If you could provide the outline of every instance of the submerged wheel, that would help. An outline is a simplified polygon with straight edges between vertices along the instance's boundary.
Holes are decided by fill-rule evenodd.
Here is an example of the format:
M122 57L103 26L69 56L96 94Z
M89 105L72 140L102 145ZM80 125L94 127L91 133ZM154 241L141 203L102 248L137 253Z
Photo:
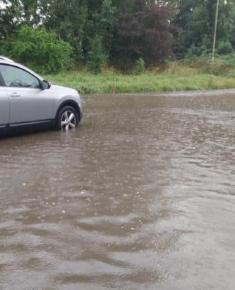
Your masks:
M58 130L67 131L68 131L77 127L79 123L79 117L78 113L73 106L63 106L59 111L56 122L56 127Z

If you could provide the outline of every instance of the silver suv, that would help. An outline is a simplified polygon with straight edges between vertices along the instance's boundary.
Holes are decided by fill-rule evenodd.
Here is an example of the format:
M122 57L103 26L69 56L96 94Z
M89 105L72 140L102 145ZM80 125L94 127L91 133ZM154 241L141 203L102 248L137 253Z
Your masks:
M0 56L0 129L8 130L21 127L31 127L35 125L50 125L57 129L67 131L77 127L81 119L82 114L81 109L81 99L79 93L74 89L53 85L31 70L7 58Z

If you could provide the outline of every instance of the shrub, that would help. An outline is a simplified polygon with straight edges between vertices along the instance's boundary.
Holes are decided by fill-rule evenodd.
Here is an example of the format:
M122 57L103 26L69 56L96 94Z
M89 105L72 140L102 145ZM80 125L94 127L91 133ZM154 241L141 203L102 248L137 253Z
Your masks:
M216 75L221 76L229 76L234 75L235 67L235 54L229 54L221 56L222 55L217 55L216 54L215 59L212 63L211 57L211 53L210 55L205 55L198 57L194 57L186 58L180 62L190 67L197 70L198 72L203 73L207 73Z
M229 54L233 52L233 48L230 42L226 42L222 41L220 42L219 43L218 48L217 50L218 54L222 55Z
M10 37L0 43L0 50L1 54L9 55L10 57L31 67L38 70L43 73L55 73L59 71L68 67L71 63L71 57L72 50L71 46L67 43L59 39L58 38L55 33L49 32L43 28L32 28L28 26L22 26L17 32L14 37Z
M144 72L145 70L145 60L144 62L143 58L139 58L136 62L135 64L134 71L135 74L140 74Z

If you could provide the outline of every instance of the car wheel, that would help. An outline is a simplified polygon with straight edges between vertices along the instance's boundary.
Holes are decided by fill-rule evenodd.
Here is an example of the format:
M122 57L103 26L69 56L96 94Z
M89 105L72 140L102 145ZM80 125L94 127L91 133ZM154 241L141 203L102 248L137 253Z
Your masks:
M65 106L61 108L58 113L56 123L56 127L58 130L67 131L68 131L77 127L79 123L79 119L78 112L71 106Z

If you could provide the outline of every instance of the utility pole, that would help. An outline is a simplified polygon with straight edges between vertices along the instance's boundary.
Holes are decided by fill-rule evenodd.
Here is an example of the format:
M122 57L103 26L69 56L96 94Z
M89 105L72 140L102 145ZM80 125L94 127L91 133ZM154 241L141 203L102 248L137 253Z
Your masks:
M215 19L214 32L213 42L212 57L212 62L214 62L215 58L215 52L216 46L217 34L218 24L218 20L219 8L220 0L217 0L216 11Z

